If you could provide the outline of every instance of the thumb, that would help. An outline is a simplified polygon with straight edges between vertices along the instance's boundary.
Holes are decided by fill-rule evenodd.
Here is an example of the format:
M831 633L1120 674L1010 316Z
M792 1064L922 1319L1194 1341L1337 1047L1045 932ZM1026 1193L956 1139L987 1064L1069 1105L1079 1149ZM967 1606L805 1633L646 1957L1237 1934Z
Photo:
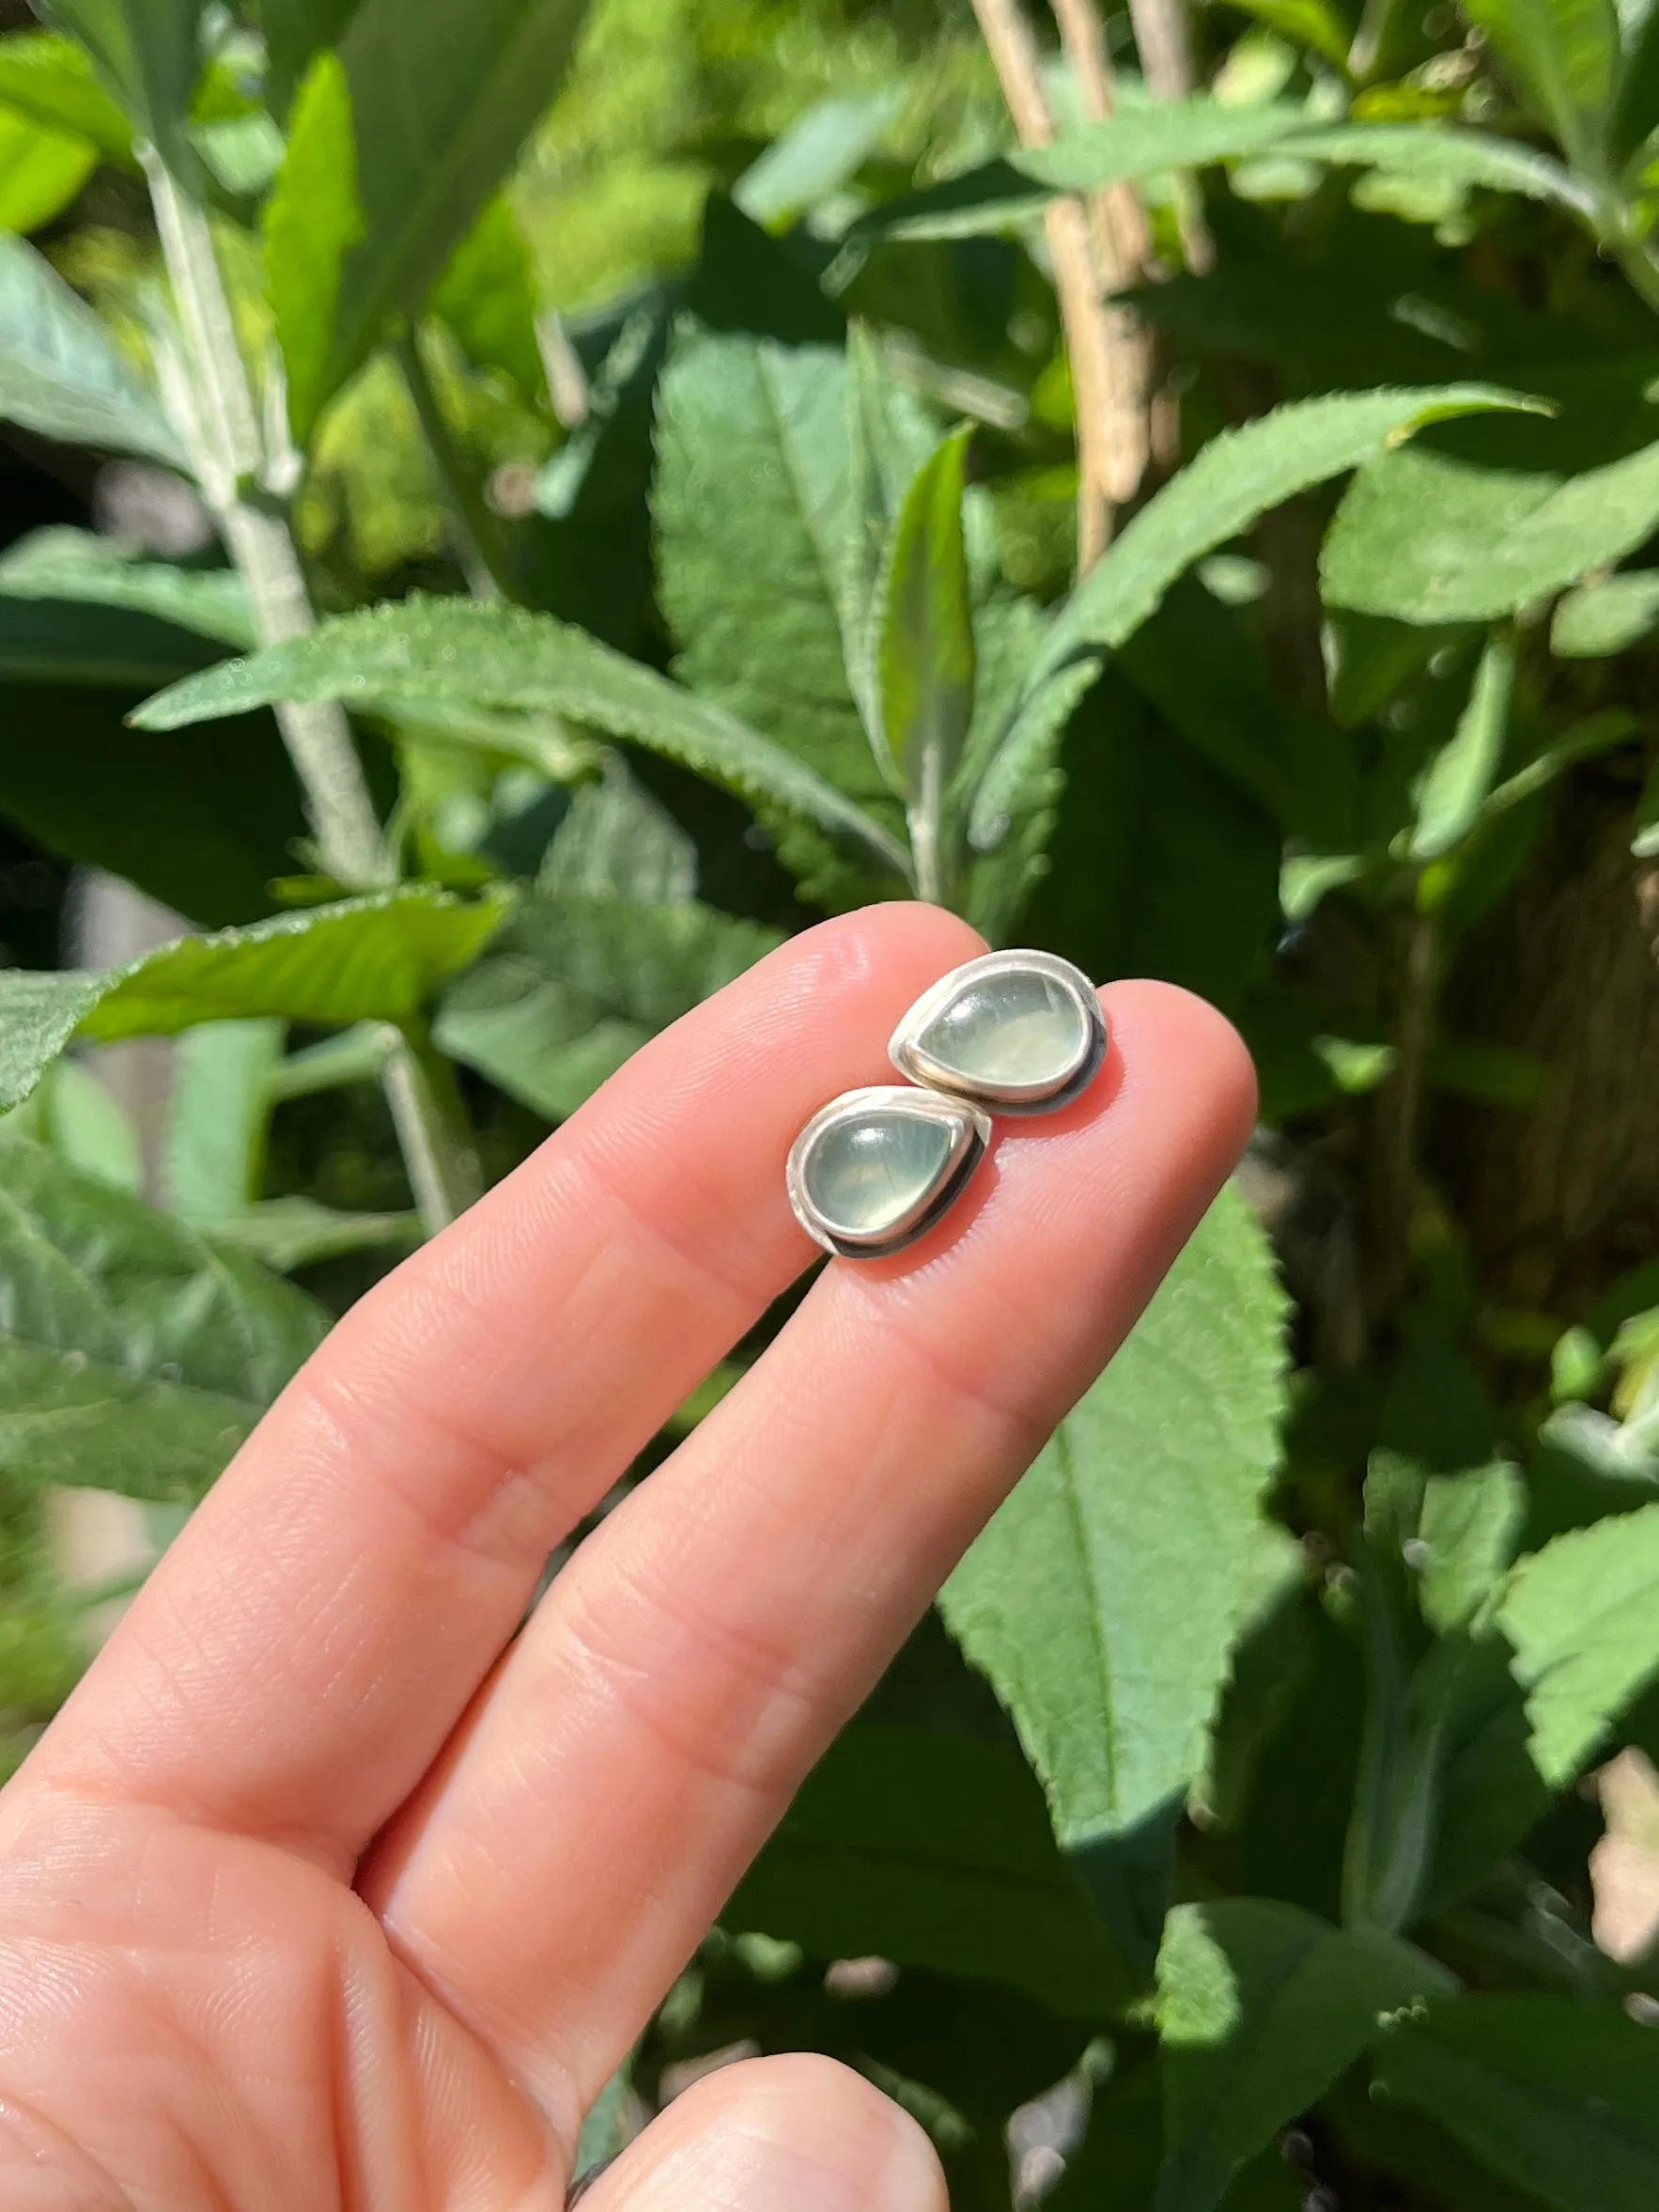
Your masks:
M799 2054L754 2060L722 2068L685 2092L581 2193L581 2212L949 2212L945 2180L933 2146L921 2126L861 2076L825 2057Z

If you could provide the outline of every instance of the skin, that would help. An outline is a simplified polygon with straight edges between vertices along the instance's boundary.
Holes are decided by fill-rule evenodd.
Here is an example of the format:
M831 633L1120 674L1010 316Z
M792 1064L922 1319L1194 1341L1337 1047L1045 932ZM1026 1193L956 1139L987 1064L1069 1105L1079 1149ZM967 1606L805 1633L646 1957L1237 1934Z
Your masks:
M360 1302L284 1394L163 1562L78 1691L0 1799L0 2204L35 2212L557 2212L582 2112L634 2040L815 1759L866 1694L953 1564L1124 1336L1244 1145L1255 1096L1244 1048L1214 1011L1170 987L1125 982L1102 993L1114 1043L1100 1081L1065 1114L1000 1128L993 1156L941 1229L895 1260L830 1264L749 1376L575 1554L517 1635L550 1550L600 1500L691 1388L816 1255L787 1210L782 1164L796 1130L834 1093L886 1079L885 1039L922 989L982 946L959 920L906 905L836 920L796 940L649 1046L504 1185ZM944 2212L943 2180L923 2132L856 2074L808 2055L730 2066L682 2095L592 2188L582 2212Z

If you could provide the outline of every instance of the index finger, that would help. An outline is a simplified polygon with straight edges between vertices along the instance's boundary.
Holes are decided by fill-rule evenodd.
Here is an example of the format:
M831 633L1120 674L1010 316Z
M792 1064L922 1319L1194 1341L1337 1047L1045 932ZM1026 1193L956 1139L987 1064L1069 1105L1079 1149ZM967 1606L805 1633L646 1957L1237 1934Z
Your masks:
M597 1502L685 1397L814 1255L787 1207L783 1161L800 1123L833 1092L882 1077L890 1031L923 989L981 946L965 924L928 906L897 905L851 915L803 933L644 1049L516 1174L353 1309L261 1425L169 1553L24 1771L36 1779L165 1803L194 1819L289 1843L344 1870L413 1787L521 1618L552 1548Z

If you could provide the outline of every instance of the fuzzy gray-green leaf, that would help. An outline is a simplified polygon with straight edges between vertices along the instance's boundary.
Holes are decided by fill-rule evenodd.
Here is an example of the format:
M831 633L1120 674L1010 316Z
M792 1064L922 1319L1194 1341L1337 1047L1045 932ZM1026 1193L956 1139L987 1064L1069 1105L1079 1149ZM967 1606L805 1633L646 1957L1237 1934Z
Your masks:
M23 1099L73 1033L106 1042L140 1036L175 1035L202 1023L264 1018L344 1027L364 1020L398 1021L417 1015L443 982L472 963L500 927L507 907L501 896L468 902L430 886L409 886L209 935L185 938L103 974L0 971L0 1104Z
M9 1141L0 1205L0 1482L38 1487L52 1482L108 1488L152 1499L189 1500L198 1496L325 1332L329 1316L309 1299L104 1182L80 1174L39 1146Z
M1659 522L1659 441L1620 460L1574 476L1495 469L1423 449L1385 455L1365 468L1349 489L1331 526L1321 557L1322 587L1328 602L1421 625L1495 619L1532 605L1599 569L1613 565L1644 542Z
M118 352L101 320L32 246L18 237L0 234L0 417L51 439L182 464L182 448L160 404Z
M1019 706L974 804L974 842L994 842L995 826L1020 786L1032 737L1052 716L1046 693L1054 686L1076 685L1078 663L1093 663L1135 632L1181 573L1285 500L1376 456L1427 424L1468 413L1529 408L1533 403L1487 385L1467 384L1331 395L1284 405L1266 416L1217 437L1140 511L1059 611L1026 684Z
M912 807L931 807L936 818L961 757L973 712L976 660L962 511L969 431L959 431L942 443L915 476L899 510L884 567L876 606L878 693L882 736L900 785Z
M1228 1648L1257 1567L1262 1502L1278 1456L1277 1429L1283 1404L1285 1304L1266 1241L1244 1200L1229 1189L1211 1211L1111 1365L1066 1419L947 1584L940 1602L953 1634L999 1692L1046 1787L1062 1845L1128 1831L1183 1793L1202 1762L1203 1735L1226 1670Z
M1514 1647L1513 1672L1526 1689L1533 1762L1551 1787L1562 1787L1598 1754L1618 1717L1659 1674L1659 1503L1558 1536L1518 1567L1497 1618Z
M761 958L780 942L776 932L690 901L655 907L547 890L525 902L490 953L447 992L433 1030L441 1048L551 1121L568 1116L643 1044Z
M325 623L308 636L210 671L153 698L132 717L139 727L170 728L277 701L339 698L366 710L419 710L427 704L552 713L661 753L736 792L752 804L782 809L857 845L882 867L903 874L908 860L895 836L808 765L710 702L550 616L495 604L415 597Z

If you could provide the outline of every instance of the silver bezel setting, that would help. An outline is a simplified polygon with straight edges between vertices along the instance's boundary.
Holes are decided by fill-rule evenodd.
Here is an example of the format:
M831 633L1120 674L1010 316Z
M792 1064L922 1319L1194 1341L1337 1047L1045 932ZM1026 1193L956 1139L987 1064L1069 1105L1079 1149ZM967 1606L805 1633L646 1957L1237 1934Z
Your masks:
M1006 1116L1030 1116L1061 1111L1082 1096L1102 1070L1110 1038L1094 985L1078 968L1055 955L1032 950L1008 950L987 954L947 974L909 1009L894 1033L888 1050L894 1067L912 1082L938 1095ZM1060 985L1075 1001L1084 1022L1081 1047L1070 1067L1060 1078L1026 1084L973 1083L933 1058L919 1041L929 1025L954 997L980 981L1016 974L1036 974Z
M848 1258L876 1258L903 1251L927 1234L950 1210L983 1158L992 1134L990 1118L969 1099L929 1089L878 1084L842 1094L818 1112L805 1126L790 1149L786 1174L788 1195L795 1215L807 1234L831 1254ZM953 1128L953 1145L938 1181L900 1219L873 1236L830 1222L815 1206L806 1188L806 1164L815 1145L825 1134L849 1121L857 1121L876 1109Z

